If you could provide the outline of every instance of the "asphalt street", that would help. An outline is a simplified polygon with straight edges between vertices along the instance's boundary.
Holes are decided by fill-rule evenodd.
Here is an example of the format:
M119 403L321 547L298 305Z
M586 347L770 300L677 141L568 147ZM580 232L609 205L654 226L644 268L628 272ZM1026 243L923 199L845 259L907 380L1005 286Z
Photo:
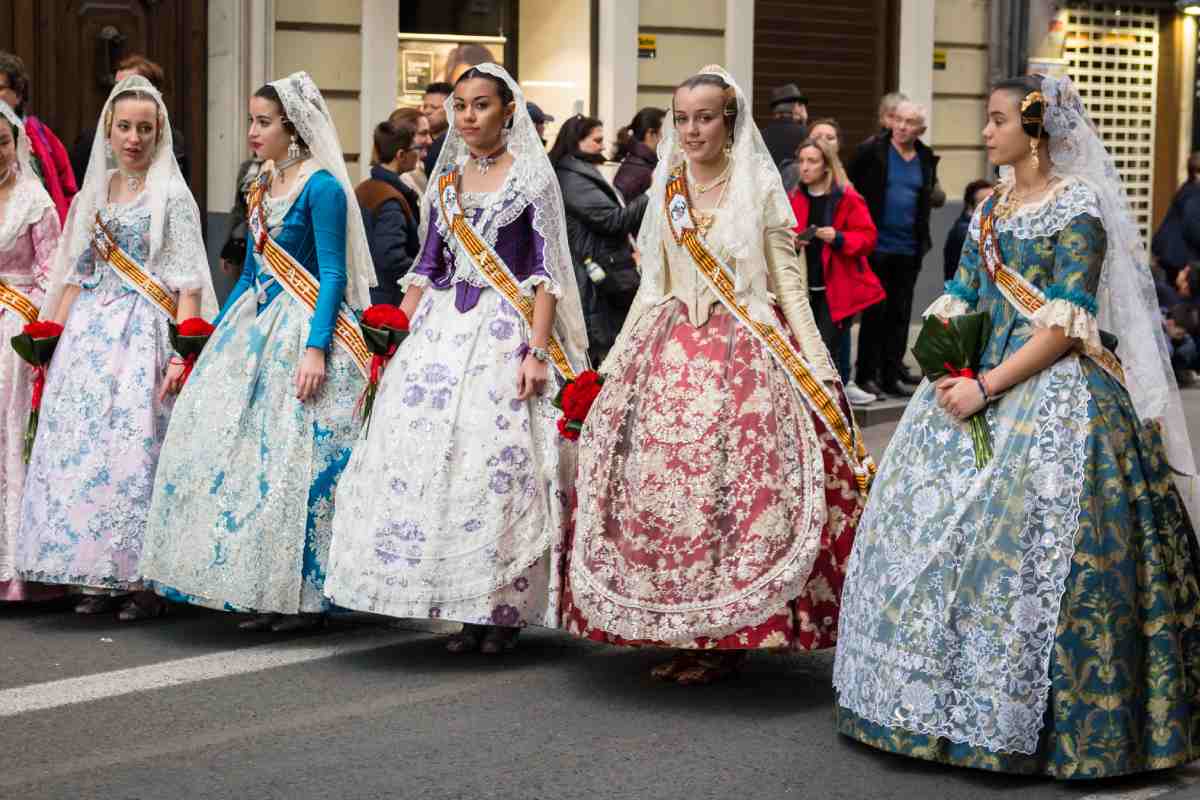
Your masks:
M804 656L754 655L739 680L697 689L658 684L646 672L664 652L603 647L545 630L526 631L517 650L502 657L448 655L442 633L399 630L371 619L343 618L317 634L282 636L238 632L240 617L184 607L159 620L130 624L45 608L0 605L0 800L147 800L205 798L308 800L499 798L631 798L642 800L761 798L988 800L1132 800L1200 798L1200 766L1123 780L1066 784L943 767L875 752L834 734L831 652ZM873 451L880 455L893 425L866 430ZM1200 392L1187 393L1191 430L1200 431Z

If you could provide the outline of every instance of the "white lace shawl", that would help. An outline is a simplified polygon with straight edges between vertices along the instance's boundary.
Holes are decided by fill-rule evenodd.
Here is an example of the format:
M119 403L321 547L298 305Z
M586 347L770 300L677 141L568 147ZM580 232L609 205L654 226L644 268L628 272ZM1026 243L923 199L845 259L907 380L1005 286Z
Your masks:
M158 138L143 190L151 211L149 259L143 267L156 275L188 276L178 282L178 290L199 290L201 297L200 315L210 320L217 314L217 303L203 240L199 209L183 178L173 152L173 136L168 113L160 93L141 75L133 75L117 83L110 94L98 119L89 162L83 185L72 203L55 256L48 290L42 307L46 316L53 314L78 260L91 245L94 219L98 210L107 206L110 180L116 165L108 147L108 129L115 98L125 91L134 91L154 101L158 108Z
M23 124L14 111L4 102L0 100L0 124L8 123L16 128L16 143L15 184L7 201L0 209L0 251L8 250L25 229L41 220L47 209L54 208L53 202L32 168L31 146ZM0 266L0 272L6 271Z

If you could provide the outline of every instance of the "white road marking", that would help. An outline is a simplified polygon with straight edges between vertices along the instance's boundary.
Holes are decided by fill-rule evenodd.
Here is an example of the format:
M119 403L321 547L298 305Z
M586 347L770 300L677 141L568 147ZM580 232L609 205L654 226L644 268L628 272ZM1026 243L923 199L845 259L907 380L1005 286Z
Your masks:
M1195 797L1195 794L1172 794L1180 791L1186 787L1200 784L1200 763L1193 764L1164 773L1154 785L1141 788L1112 792L1104 792L1089 794L1079 800L1148 800L1165 795L1178 796L1181 800L1185 797Z
M376 629L350 632L313 639L299 639L124 669L0 690L0 718L164 688L229 677L387 647L413 637L411 633L395 632L380 632Z

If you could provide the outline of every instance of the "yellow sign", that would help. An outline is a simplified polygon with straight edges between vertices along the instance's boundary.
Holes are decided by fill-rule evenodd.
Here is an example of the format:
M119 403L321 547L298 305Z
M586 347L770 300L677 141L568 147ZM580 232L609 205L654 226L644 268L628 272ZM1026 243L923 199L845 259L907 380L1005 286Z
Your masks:
M654 34L638 34L638 57L645 59L655 59L657 55L657 36Z
M947 69L947 51L943 49L935 49L933 52L933 69L936 71L943 71Z

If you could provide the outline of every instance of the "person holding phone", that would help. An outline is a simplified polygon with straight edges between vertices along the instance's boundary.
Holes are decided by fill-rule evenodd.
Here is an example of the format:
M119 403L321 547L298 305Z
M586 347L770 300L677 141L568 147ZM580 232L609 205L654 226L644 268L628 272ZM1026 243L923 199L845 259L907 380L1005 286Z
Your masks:
M850 383L850 328L854 315L882 301L886 294L866 259L876 245L877 231L863 198L849 184L836 150L825 139L808 138L797 148L797 161L800 184L789 196L798 223L795 246L807 265L809 299L817 327L845 385L847 398L852 404L861 405L875 401L878 397Z

